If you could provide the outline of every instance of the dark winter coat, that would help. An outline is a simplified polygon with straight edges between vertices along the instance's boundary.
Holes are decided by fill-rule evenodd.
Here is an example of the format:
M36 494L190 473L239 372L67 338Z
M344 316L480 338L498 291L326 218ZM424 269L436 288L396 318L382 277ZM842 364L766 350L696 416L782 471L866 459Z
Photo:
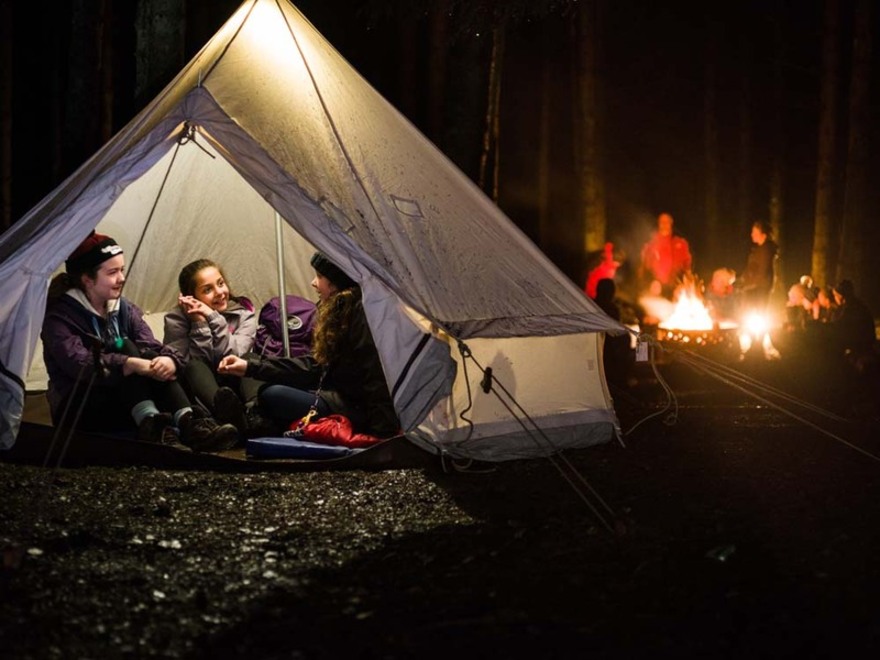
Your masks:
M778 248L775 242L768 237L762 245L752 244L741 280L743 292L752 293L758 299L765 298L773 288L775 277L775 266Z
M343 414L352 420L355 432L371 434L380 437L389 437L399 432L400 426L386 382L383 369L361 303L353 317L347 342L340 357L327 367L326 374L321 382L322 367L310 355L292 358L248 356L247 375L269 383L288 385L302 390L315 391L320 386L320 395L334 413Z
M850 352L856 356L872 354L876 338L873 316L866 305L860 298L852 297L846 299L839 309L835 321L830 325L833 347L838 355Z

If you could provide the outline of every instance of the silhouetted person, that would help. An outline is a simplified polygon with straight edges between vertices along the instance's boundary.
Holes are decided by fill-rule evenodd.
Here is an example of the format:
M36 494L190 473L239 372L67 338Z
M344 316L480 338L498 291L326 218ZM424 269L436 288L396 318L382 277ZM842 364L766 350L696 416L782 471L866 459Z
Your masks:
M627 380L634 357L634 352L630 346L630 338L629 334L614 336L606 334L603 352L603 363L607 380L613 384L625 384ZM616 286L614 280L609 278L604 278L599 280L597 284L595 302L608 316L617 321L621 321L621 311L616 299Z
M750 233L752 244L747 259L746 265L740 280L744 309L764 312L775 280L775 264L778 251L778 247L771 237L768 225L762 221L756 221L753 225Z
M731 268L719 268L713 272L712 277L704 295L705 300L714 321L733 319L735 315L735 307L734 284L737 276Z
M614 257L613 251L614 249L613 243L606 242L603 249L601 261L593 268L589 271L585 286L585 292L591 298L595 299L597 294L597 286L599 281L606 278L613 279L620 264Z
M856 296L853 283L849 279L844 279L832 289L839 311L831 324L831 334L832 348L838 356L843 356L856 367L864 366L864 361L873 357L876 339L873 317L865 303Z

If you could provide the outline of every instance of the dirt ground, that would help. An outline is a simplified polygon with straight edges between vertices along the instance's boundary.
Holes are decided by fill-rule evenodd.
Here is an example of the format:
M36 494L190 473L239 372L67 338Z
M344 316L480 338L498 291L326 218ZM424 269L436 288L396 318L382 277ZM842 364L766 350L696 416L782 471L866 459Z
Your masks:
M276 658L543 657L839 657L849 650L864 658L880 650L880 631L875 604L880 585L876 556L880 514L880 445L876 407L849 407L850 419L814 427L695 371L672 364L663 371L679 402L677 418L661 412L665 394L645 369L636 384L614 393L626 444L613 443L548 459L502 463L489 472L446 472L437 463L421 469L251 474L215 469L172 470L146 466L43 469L38 466L0 462L0 546L4 550L0 583L0 656L5 658L218 657ZM600 509L613 532L590 510L587 482L615 514Z

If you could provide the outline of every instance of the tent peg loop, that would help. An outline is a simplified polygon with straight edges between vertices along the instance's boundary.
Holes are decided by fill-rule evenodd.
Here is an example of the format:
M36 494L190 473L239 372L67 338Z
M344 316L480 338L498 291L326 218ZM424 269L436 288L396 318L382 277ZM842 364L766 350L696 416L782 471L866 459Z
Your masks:
M216 159L215 155L209 151L196 140L197 130L197 125L191 124L187 120L184 125L180 135L177 140L178 147L179 146L192 142L194 144L212 159Z
M195 126L187 121L188 122L184 122L183 129L180 135L177 140L178 144L183 145L190 141L195 141L195 134L196 130Z
M492 389L493 373L491 367L486 367L484 371L484 376L481 382L481 388L487 395Z

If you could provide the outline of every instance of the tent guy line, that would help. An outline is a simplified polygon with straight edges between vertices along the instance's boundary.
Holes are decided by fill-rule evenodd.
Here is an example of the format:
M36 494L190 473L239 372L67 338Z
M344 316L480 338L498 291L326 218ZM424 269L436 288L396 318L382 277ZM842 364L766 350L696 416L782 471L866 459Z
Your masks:
M662 350L668 350L675 358L695 371L713 378L768 406L875 461L880 462L880 457L864 449L797 412L796 408L812 412L823 418L839 423L845 423L849 420L769 385L689 349L661 347Z
M136 260L142 244L154 215L168 180L177 157L178 152L181 146L191 140L195 145L195 126L191 125L185 121L180 135L177 139L173 154L159 188L156 194L145 224L143 229L140 233L134 252L128 264L127 272L127 276L131 277ZM214 157L210 153L206 151L210 157Z

